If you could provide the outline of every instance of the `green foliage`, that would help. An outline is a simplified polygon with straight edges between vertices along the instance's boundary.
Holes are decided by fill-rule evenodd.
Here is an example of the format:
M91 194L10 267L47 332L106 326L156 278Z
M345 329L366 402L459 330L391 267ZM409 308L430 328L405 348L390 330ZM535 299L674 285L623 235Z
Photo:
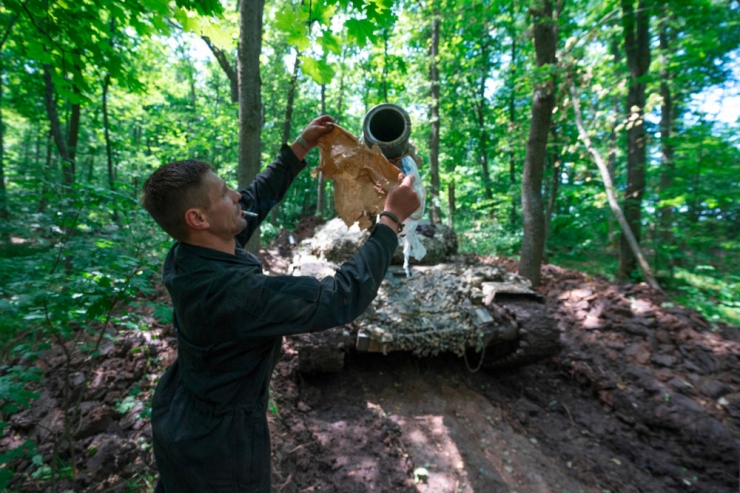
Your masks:
M670 287L677 290L676 300L686 305L697 309L710 321L724 321L740 327L740 275L723 275L710 265L698 265L691 269L680 268L676 270L675 280Z
M4 366L0 366L0 397L0 418L13 414L28 406L30 402L38 397L38 393L33 391L27 390L27 384L31 382L38 382L41 378L39 369L35 367L28 367L16 365L11 367ZM0 430L6 424L0 421Z
M17 222L10 234L36 244L37 253L2 260L0 291L4 305L8 308L0 315L3 325L11 329L11 334L33 334L38 340L57 339L70 339L80 327L87 327L94 333L101 330L100 325L110 321L113 309L137 295L151 290L151 278L159 268L159 259L151 254L162 248L164 239L134 199L128 193L110 191L105 188L75 184L75 196L64 199L59 208L49 215L37 215L38 223ZM95 351L96 344L81 347L86 351ZM26 268L17 270L10 267L20 263ZM118 216L118 222L111 224L110 215ZM43 233L45 224L51 233Z
M458 250L462 253L474 253L479 255L496 256L515 256L518 252L521 246L522 234L520 230L509 227L506 223L502 223L497 221L489 221L479 220L458 232Z
M9 463L19 458L28 458L35 457L36 446L32 441L28 440L21 445L13 449L0 453L0 491L5 491L13 477L13 473L5 466Z

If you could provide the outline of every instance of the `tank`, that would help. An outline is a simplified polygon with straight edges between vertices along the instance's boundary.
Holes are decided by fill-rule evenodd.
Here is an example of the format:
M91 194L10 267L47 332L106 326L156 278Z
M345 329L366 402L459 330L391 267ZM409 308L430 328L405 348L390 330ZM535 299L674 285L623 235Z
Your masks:
M439 253L411 266L411 276L407 276L400 265L391 265L375 299L367 310L352 324L319 333L294 336L294 344L298 350L299 370L310 373L340 371L347 356L355 352L387 353L402 351L418 357L432 357L448 351L464 359L470 370L517 367L533 363L557 354L560 349L560 335L556 320L547 313L544 297L532 290L529 281L495 265L491 265L471 255L457 255L455 234L446 226L425 224L417 228L426 249ZM289 271L294 275L312 275L320 278L332 274L339 265L352 256L369 234L354 227L349 230L340 219L333 219L317 230L314 236L302 242L293 258ZM394 263L400 263L400 252L396 251Z

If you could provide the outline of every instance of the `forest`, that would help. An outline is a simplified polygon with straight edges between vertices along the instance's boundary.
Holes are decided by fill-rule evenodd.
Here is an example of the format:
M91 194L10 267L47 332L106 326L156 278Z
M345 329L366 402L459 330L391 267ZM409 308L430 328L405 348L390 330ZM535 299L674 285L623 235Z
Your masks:
M720 362L700 374L725 390L708 391L712 423L723 423L734 440L734 463L716 467L677 459L666 470L638 465L659 482L629 483L637 472L608 473L631 459L607 457L602 465L548 468L550 481L566 470L573 491L737 491L740 430L740 258L740 2L734 0L80 0L4 0L0 5L0 430L0 491L151 491L157 477L146 432L152 388L170 356L165 337L173 312L159 276L171 240L141 207L142 184L157 167L177 159L207 160L232 188L244 188L312 119L327 113L351 133L360 137L364 115L377 104L393 102L411 115L411 140L423 162L419 170L426 192L424 224L443 225L455 232L458 253L492 259L530 281L554 313L569 303L592 303L561 296L559 276L575 290L575 279L639 306L639 293L650 292L656 307L686 322ZM298 228L336 218L333 182L310 172L321 164L316 149L307 156L308 165L247 247L261 255ZM453 488L434 486L434 468L418 457L387 477L406 471L398 484L365 479L387 491L515 491L539 485L503 479L499 490L471 472ZM272 432L294 430L295 409L316 407L300 388L321 388L326 395L333 384L290 376L286 365L274 385ZM297 479L304 442L278 438L276 448L302 450L273 456L273 491L314 491ZM624 390L620 381L595 390L588 395L616 414L613 393ZM656 328L644 363L677 372L678 363L654 362L663 341ZM126 383L90 397L97 378L115 370ZM565 352L524 372L564 368L572 354ZM346 474L320 491L371 491L348 485ZM514 397L508 413L524 429L536 414L518 413ZM525 378L508 374L495 384L470 376L481 390ZM97 438L123 417L130 421L114 439ZM680 405L671 390L651 393L667 405ZM705 399L697 379L682 395ZM368 420L387 429L387 417L373 414ZM558 414L573 423L573 403ZM91 402L106 403L97 422ZM366 377L372 363L363 361L355 370ZM673 441L671 429L653 440ZM107 366L115 355L124 367ZM596 369L582 378L600 380Z

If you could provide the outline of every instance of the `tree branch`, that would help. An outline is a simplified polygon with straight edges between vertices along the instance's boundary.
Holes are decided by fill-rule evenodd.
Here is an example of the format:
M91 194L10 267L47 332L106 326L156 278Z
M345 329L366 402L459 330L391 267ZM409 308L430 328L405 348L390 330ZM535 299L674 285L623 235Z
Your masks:
M593 146L582 120L577 91L574 82L570 88L576 122L580 138L593 158L596 163L602 178L605 188L608 202L618 221L624 235L639 265L646 282L653 288L659 291L662 291L649 266L632 231L622 210L617 201L611 176L609 172L606 164L600 154Z
M228 59L224 51L219 48L212 43L209 37L203 35L202 38L214 55L219 64L227 76L231 84L231 96L232 102L238 102L238 80L236 71Z
M9 36L13 26L20 14L16 13L11 19L4 33L0 42L0 50L2 49L4 44Z

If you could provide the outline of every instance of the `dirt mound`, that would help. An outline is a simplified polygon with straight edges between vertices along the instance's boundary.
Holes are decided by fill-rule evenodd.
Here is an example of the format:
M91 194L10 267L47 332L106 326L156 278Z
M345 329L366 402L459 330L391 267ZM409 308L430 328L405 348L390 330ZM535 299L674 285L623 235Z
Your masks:
M402 463L394 456L377 455L372 462L376 478L388 476L388 467L409 475L405 486L386 486L385 491L451 491L582 491L671 492L676 491L737 492L739 439L737 412L740 341L724 336L737 333L734 329L715 330L695 311L667 304L663 295L643 285L619 284L546 265L541 293L547 296L549 309L558 318L563 332L563 351L551 360L514 371L470 373L459 360L448 355L417 359L405 354L354 355L341 374L305 377L285 372L280 376L296 379L298 391L314 396L318 405L300 411L302 425L314 431L293 445L309 447L324 461L347 461L328 475L314 465L284 460L284 470L299 471L291 477L297 492L321 484L321 491L346 491L346 479L354 472L365 443L345 443L329 432L333 426L344 426L370 409L399 425L397 434ZM507 259L481 259L514 270L517 264ZM372 429L367 440L381 443L385 437ZM350 491L378 491L375 487L355 485ZM288 400L285 416L294 413L296 402ZM288 350L284 358L297 358Z
M643 285L616 283L549 265L543 267L544 284L539 290L562 328L562 352L548 360L518 370L470 373L460 358L444 353L436 357L418 358L405 353L352 355L341 373L317 376L302 375L296 370L299 356L288 338L271 386L277 412L269 415L273 449L274 491L283 493L314 492L505 492L509 491L738 492L738 454L740 450L740 327L713 327L695 311L667 303L663 295ZM11 416L0 440L0 453L16 447L28 439L34 439L43 467L27 458L16 458L5 466L16 474L12 487L23 492L48 491L52 453L62 458L56 471L58 491L150 491L156 470L151 451L151 430L146 410L155 381L176 356L176 343L170 328L150 318L151 331L111 331L98 356L73 358L67 373L65 351L57 345L35 363L46 377L31 407ZM471 263L485 262L514 272L516 263L508 259L458 257ZM65 422L73 439L71 445L63 440L65 396L74 410ZM272 247L274 266L291 264ZM68 478L73 453L79 475L75 481Z

